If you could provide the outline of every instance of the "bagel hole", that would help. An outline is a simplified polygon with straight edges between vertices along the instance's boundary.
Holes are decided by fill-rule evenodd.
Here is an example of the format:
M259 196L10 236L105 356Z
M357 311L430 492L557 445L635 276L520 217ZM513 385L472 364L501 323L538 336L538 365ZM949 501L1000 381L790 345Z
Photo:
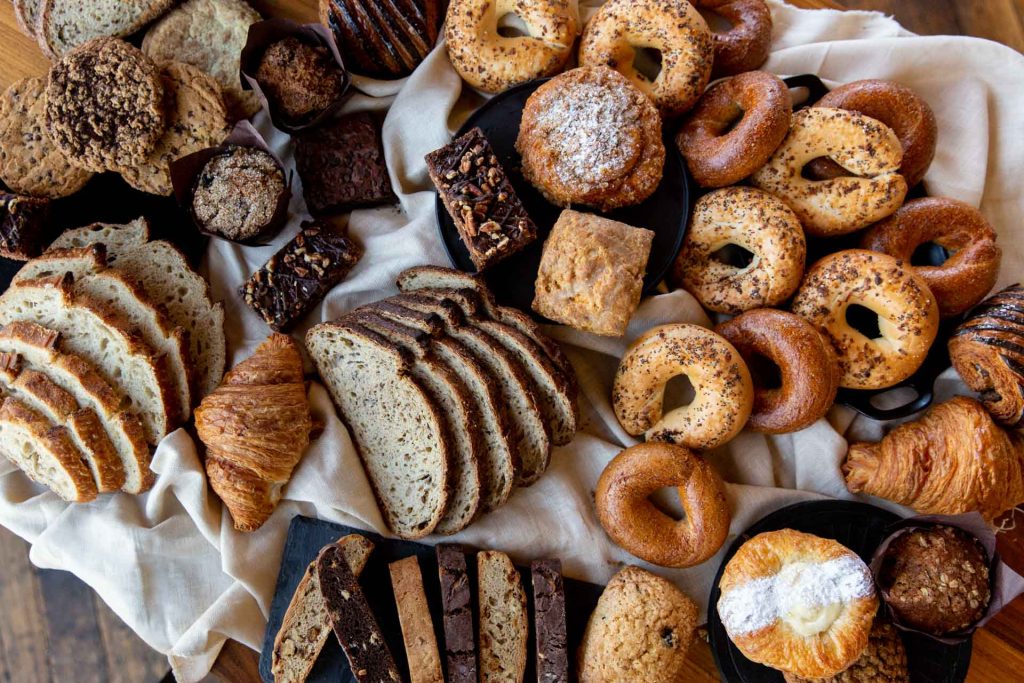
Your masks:
M509 12L501 16L497 21L497 34L503 37L510 38L527 36L531 36L529 28L523 19L513 12Z
M753 383L761 390L776 390L782 388L782 376L780 367L773 361L766 356L755 352L748 355L745 359L752 378Z
M790 97L793 108L796 109L807 103L811 95L810 89L805 86L799 86L794 88L789 88Z
M911 257L911 264L914 266L942 266L950 256L950 252L944 247L934 242L927 242L918 246L914 251Z
M806 180L817 181L828 180L841 177L857 177L829 157L818 157L805 164L801 171L801 177Z
M659 75L662 69L662 54L659 50L649 47L641 47L634 50L633 68L649 82L654 82Z
M899 387L874 395L869 399L869 403L876 409L881 410L889 410L905 406L916 400L921 395L916 390L910 387Z
M652 492L647 498L651 505L664 514L676 521L681 521L686 519L685 509L683 509L677 489L672 487L665 487Z
M869 339L876 339L882 336L879 323L879 315L874 311L868 308L858 304L851 304L846 311L846 321L849 326L862 334Z
M663 403L663 415L676 408L688 406L696 398L696 393L691 381L686 375L680 375L672 378L666 385L665 389Z
M755 254L741 246L731 243L724 246L711 254L711 258L725 265L740 269L747 268L752 262Z
M710 30L714 33L726 33L733 29L734 25L731 21L722 15L710 9L704 8L698 8L698 11L705 20Z

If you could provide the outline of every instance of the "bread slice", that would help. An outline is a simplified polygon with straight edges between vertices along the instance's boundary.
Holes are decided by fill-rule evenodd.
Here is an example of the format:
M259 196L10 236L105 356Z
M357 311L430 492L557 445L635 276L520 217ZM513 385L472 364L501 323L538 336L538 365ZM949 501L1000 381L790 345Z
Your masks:
M73 444L63 428L53 426L44 417L15 398L6 397L0 407L0 452L34 481L46 486L67 502L87 502L96 498L97 492L95 483L79 452Z
M331 632L331 625L319 583L315 559L307 568L295 591L286 611L275 639L271 667L275 683L301 683L305 681ZM353 574L357 577L362 573L374 546L365 536L353 534L344 537L326 547L321 552L333 546L340 548Z
M476 404L480 422L477 426L480 432L482 447L479 452L481 487L479 512L484 513L495 509L506 502L512 490L515 478L516 456L512 439L511 421L503 403L497 384L489 373L474 357L464 344L445 335L443 322L436 316L405 308L383 299L361 310L372 311L381 317L402 327L430 335L431 350L437 359L445 363L464 380Z
M461 546L440 544L436 548L441 594L446 666L448 683L478 683L477 666L477 648L474 630L471 589L465 554Z
M140 217L126 224L95 223L90 225L65 231L50 246L47 251L53 251L88 247L101 244L105 247L106 265L113 266L122 255L135 248L143 245L150 240L150 230L146 218Z
M432 532L446 511L449 495L447 486L451 447L446 441L439 408L430 398L419 381L412 376L410 357L375 333L353 331L335 323L323 323L312 328L305 337L306 346L342 417L350 429L386 522L395 535L410 539L422 538Z
M450 495L447 510L435 529L435 533L454 534L472 523L479 507L481 486L479 466L481 443L478 425L481 419L475 402L464 382L446 363L435 358L429 349L429 338L368 312L357 312L343 319L380 335L413 355L412 373L421 383L441 409L451 443L453 456L449 475Z
M134 414L124 409L125 401L121 393L107 382L92 365L77 355L58 352L59 333L30 322L14 322L0 329L0 352L16 354L24 367L42 372L55 384L75 397L79 405L93 410L115 448L125 474L125 480L122 490L131 493L140 493L151 487L154 478L149 466L150 454L141 420Z
M526 594L518 572L507 555L496 551L484 551L477 554L478 587L480 680L490 683L521 683L525 672L529 628L527 619Z
M80 247L56 249L49 249L42 255L25 263L12 280L12 284L24 281L62 276L68 273L76 280L106 269L106 248L101 244Z
M13 4L16 20L22 32L31 37L35 37L39 11L42 4L42 0L13 0Z
M444 683L439 652L432 619L427 602L420 568L417 556L413 555L389 564L389 570L405 647L411 683Z
M109 382L120 388L129 401L129 407L139 415L145 428L147 441L154 445L177 426L178 410L172 387L156 354L144 341L129 332L125 324L100 302L73 294L73 282L69 276L23 282L9 288L0 298L0 326L19 320L34 322L60 333L62 350L79 355L95 366Z
M169 9L176 0L91 0L87 2L70 2L66 0L42 0L37 19L36 34L39 45L45 54L52 59L59 58L71 49L95 38L108 36L123 37L134 33Z

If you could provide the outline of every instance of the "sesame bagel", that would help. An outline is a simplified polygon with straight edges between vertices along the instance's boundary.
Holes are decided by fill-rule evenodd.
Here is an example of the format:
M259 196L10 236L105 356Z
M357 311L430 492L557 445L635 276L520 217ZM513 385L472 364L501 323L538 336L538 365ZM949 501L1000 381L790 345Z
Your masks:
M830 339L837 353L841 372L840 386L855 389L878 389L890 387L910 377L922 364L937 334L939 318L937 303L926 283L909 264L886 254L863 250L845 250L822 258L809 269L792 305L792 311L804 318ZM854 305L865 307L878 316L878 336L870 338L847 322L847 310Z
M858 113L840 109L812 107L794 113L789 133L767 163L750 177L754 185L783 199L796 212L808 234L824 237L841 235L863 228L892 214L902 203L907 191L906 181L899 172L903 149L893 130L876 120ZM813 180L803 177L802 172L807 162L820 157L829 157L853 175L825 180Z
M685 0L610 0L600 7L585 29L580 48L580 65L585 66L605 66L618 70L651 99L663 115L677 115L689 110L701 95L710 78L714 52L711 33L706 23L694 7ZM634 65L637 52L643 49L657 50L661 56L661 67L653 81Z
M773 26L770 9L764 0L690 0L696 7L709 10L728 21L731 26L727 31L713 33L714 43L714 62L713 77L717 78L736 74L757 69L766 61L770 51Z
M806 251L804 234L798 218L788 206L776 197L755 188L737 186L714 191L702 197L696 204L682 248L673 266L673 279L700 301L704 307L716 312L733 314L759 307L780 305L798 289L804 271ZM719 259L719 251L728 246L740 247L751 254L751 261L744 266L732 265Z
M447 13L445 35L449 57L454 68L467 83L485 92L496 93L535 79L554 75L563 69L570 57L578 29L576 6L568 0L451 0ZM499 33L499 20L510 14L517 16L526 28L527 35L504 36Z
M700 449L714 448L727 442L737 435L749 417L753 401L753 391L749 371L737 350L724 338L708 329L693 324L672 324L653 328L632 343L622 359L615 375L612 399L616 415L623 428L631 435L645 434L647 441L663 441ZM683 375L688 376L696 394L692 402L663 414L665 388L670 379Z

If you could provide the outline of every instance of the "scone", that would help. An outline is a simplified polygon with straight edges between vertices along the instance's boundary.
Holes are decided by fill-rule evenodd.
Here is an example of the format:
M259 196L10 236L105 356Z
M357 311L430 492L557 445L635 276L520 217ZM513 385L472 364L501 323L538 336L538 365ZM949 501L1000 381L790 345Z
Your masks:
M804 678L790 673L784 673L784 678L787 683L910 683L905 649L898 631L892 624L877 619L869 636L869 643L861 657L845 670L832 677L813 679Z
M545 317L578 329L608 336L622 336L639 303L645 270L654 236L653 232L594 215L568 210L562 212L545 243L535 287L534 310Z

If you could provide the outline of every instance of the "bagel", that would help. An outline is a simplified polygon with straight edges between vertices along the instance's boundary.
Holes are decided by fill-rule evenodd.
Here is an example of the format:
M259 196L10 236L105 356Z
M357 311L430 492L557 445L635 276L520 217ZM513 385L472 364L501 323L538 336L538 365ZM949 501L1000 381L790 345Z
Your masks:
M596 507L600 524L615 543L638 558L656 565L679 568L695 566L714 556L724 543L728 535L731 518L722 482L714 468L686 447L661 443L645 443L625 449L612 459L600 476L595 493ZM686 516L683 520L677 521L657 508L649 499L650 495L665 487L675 487Z
M837 108L855 111L878 120L894 130L901 143L903 154L900 170L910 188L917 185L923 178L934 157L937 137L937 125L934 113L928 104L912 90L892 81L873 79L852 82L838 87L827 94L813 106ZM818 178L830 178L846 175L845 171L829 160L819 159L811 162L811 172Z
M716 327L715 331L723 336L738 350L750 369L754 386L754 404L747 426L756 431L772 434L790 433L804 429L823 417L834 403L839 383L840 375L836 353L828 339L801 317L785 311L765 308L743 313ZM758 372L763 365L763 359L767 359L778 371L779 381L777 387L768 372Z
M616 415L623 428L631 435L645 434L647 441L663 441L700 449L714 448L727 442L737 435L749 417L753 401L753 391L749 371L737 350L721 336L700 326L689 324L672 324L653 328L632 343L619 364L614 381L612 401ZM666 384L673 378L682 375L688 376L696 395L690 404L676 408L663 415L663 403Z
M737 183L765 164L788 134L792 112L792 105L788 88L780 78L767 72L752 71L718 82L706 91L689 115L677 136L677 143L695 180L703 187L723 187Z
M713 32L714 48L714 60L713 77L718 78L758 69L767 59L770 52L773 26L770 9L764 0L690 0L696 7L709 10L727 20L732 25L729 30L722 32Z
M821 259L809 269L793 301L792 311L804 318L830 339L837 353L841 372L840 387L856 389L880 389L892 386L910 377L922 364L937 334L939 315L937 303L926 283L906 262L878 252L852 249L838 252ZM877 314L879 337L870 339L847 322L847 311L851 305L860 305Z
M941 317L957 316L980 302L996 284L1001 260L1001 249L996 243L996 233L980 211L965 203L949 198L927 197L908 202L891 216L868 230L861 242L862 248L885 253L908 262L918 247L932 242L945 249L949 255L941 265L914 266L915 270L924 280L937 300Z
M898 173L902 157L902 148L896 134L881 122L858 113L840 109L812 107L794 113L789 133L767 163L750 178L754 185L783 199L797 213L806 232L815 236L828 237L845 234L863 228L892 214L902 203L907 191L906 180ZM829 157L854 175L825 180L811 180L803 177L802 172L807 162L820 157Z
M711 32L697 10L687 0L610 0L601 6L585 28L581 42L579 59L581 66L606 66L617 70L652 100L663 115L670 116L680 114L690 109L705 89L711 76L714 48ZM653 81L634 65L640 49L656 49L661 55L660 69Z
M680 252L673 266L673 279L700 301L705 308L716 312L733 314L756 308L779 305L790 297L799 286L805 266L806 248L803 230L795 214L779 199L757 189L738 186L714 191L704 196L697 202ZM728 264L715 257L725 246L738 246L751 253L750 263L742 267Z
M568 0L451 0L447 11L445 37L449 58L456 71L471 86L488 93L499 93L512 87L535 79L554 75L563 69L571 56L578 29L576 5ZM499 22L509 14L517 16L527 28L527 35L504 36L499 33Z

